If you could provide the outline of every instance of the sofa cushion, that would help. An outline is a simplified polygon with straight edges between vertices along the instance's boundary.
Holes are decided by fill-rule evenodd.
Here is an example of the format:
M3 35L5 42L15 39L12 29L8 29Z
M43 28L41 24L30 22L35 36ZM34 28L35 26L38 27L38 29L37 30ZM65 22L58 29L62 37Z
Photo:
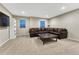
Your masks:
M58 28L53 28L53 32L58 32Z

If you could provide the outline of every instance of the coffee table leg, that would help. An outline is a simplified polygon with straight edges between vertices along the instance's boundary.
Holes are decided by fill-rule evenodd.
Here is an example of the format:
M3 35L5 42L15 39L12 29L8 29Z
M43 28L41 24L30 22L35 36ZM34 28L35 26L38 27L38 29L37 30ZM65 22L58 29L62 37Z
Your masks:
M44 41L43 44L44 46Z
M45 45L44 39L40 38L42 41L44 46L44 43Z
M43 46L45 43L44 38L43 40Z

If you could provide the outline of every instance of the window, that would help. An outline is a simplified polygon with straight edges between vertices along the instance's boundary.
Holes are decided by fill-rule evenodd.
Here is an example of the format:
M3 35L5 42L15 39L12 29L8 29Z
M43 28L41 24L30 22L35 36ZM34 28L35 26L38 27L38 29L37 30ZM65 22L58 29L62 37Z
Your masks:
M25 20L20 20L20 28L25 28L26 24Z
M45 28L45 21L40 21L40 28Z

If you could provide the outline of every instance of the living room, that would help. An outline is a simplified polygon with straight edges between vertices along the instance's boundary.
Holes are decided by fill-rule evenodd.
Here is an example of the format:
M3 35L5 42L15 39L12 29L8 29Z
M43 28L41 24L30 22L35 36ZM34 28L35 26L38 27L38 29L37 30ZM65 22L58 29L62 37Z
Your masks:
M0 6L0 15L5 14L6 17L9 17L7 21L5 22L5 18L4 21L0 21L4 23L8 23L7 24L5 27L3 26L4 24L2 26L2 23L0 25L0 54L79 54L78 48L79 46L79 36L78 38L79 32L78 33L79 27L78 29L79 22L78 24L79 20L78 21L79 17L79 4L77 3L28 3L30 4L26 3L1 3ZM0 17L2 17L4 18L5 17L1 16ZM0 20L3 19L1 18L0 18ZM55 7L57 8L54 8Z

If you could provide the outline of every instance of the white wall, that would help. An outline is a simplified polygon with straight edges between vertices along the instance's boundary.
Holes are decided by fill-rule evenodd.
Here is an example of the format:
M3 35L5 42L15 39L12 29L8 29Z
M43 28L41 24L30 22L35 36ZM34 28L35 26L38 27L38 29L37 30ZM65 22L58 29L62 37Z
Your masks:
M0 3L0 12L2 12L7 15L9 16L10 20L10 22L11 22L11 21L13 18L12 14L2 5ZM8 35L10 35L9 39L14 39L11 34L12 32L12 26L11 25L12 23L10 23L10 25L9 31Z
M3 28L1 29L0 30L0 46L7 42L9 40L9 36L8 33L9 32L8 28Z
M6 28L2 29L4 28L0 29L0 46L6 42L10 39L13 39L10 34L11 32L10 33L11 26ZM10 20L12 19L12 15L10 14L8 10L5 10L7 9L0 4L0 12L2 12L7 15L9 16Z
M49 21L50 27L54 27L65 28L68 30L68 38L71 39L75 40L79 40L79 10L77 10L63 15L61 16L56 17L50 20Z
M40 26L40 21L43 21L41 20L45 21L45 27L49 26L48 25L48 20L47 19L43 19L35 18L31 18L30 21L30 28L37 28L35 27L39 28Z
M17 36L24 35L28 35L29 34L29 30L30 24L29 26L30 22L29 18L19 17L15 17L16 21L16 34ZM26 28L20 28L19 23L20 19L22 19L26 21Z

